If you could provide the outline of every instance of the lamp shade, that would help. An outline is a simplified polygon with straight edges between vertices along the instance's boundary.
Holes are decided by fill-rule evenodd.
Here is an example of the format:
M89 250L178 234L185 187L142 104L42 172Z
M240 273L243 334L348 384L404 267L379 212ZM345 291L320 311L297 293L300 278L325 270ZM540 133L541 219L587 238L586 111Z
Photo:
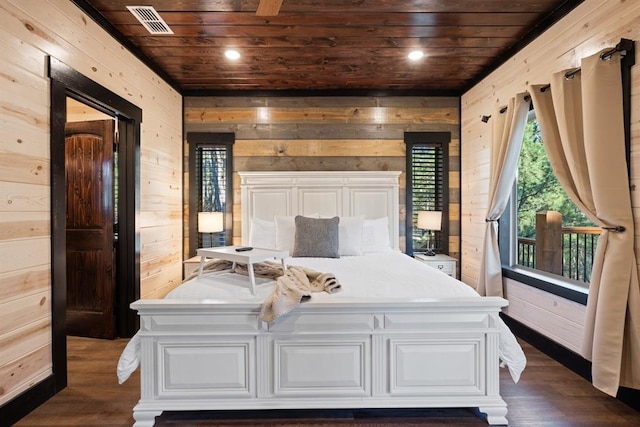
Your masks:
M198 212L198 231L201 233L208 233L219 232L224 230L223 216L223 212Z
M418 217L417 226L419 229L430 230L441 230L442 218L442 211L418 211Z

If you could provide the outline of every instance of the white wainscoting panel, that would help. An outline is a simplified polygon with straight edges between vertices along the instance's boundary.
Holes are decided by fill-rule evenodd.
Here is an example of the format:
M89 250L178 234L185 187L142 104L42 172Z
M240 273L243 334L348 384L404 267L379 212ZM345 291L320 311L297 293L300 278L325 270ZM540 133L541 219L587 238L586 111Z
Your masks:
M513 280L505 279L505 296L509 301L509 305L503 309L506 314L561 345L579 354L581 350L584 328L584 318L586 310L586 306L549 293Z
M342 202L342 188L333 188L329 189L315 188L305 188L303 187L298 189L298 204L299 202L298 212L309 213L317 213L324 217L340 216L343 211Z
M485 313L473 312L441 313L422 313L418 314L412 313L394 313L385 315L384 320L385 330L392 330L396 329L421 331L436 330L442 331L444 329L448 328L460 330L461 326L467 330L482 330L488 326L490 321L490 316Z
M376 191L372 191L362 188L356 188L351 190L351 197L352 205L349 210L350 214L355 216L360 215L365 216L365 218L374 219L386 216L388 212L383 208L393 203L393 193L390 191L386 192Z
M246 206L251 206L250 218L259 218L264 220L273 221L275 215L282 215L284 216L291 215L292 210L291 205L292 198L291 191L286 189L270 189L250 194L251 200Z
M467 393L483 393L483 384L479 362L484 349L482 342L473 338L466 340L456 337L455 342L442 338L424 339L389 339L390 355L390 394L433 394L437 395L446 394L458 394L463 390Z
M274 370L275 382L274 386L276 395L324 395L339 396L370 395L370 348L369 337L365 336L360 339L352 338L348 341L332 338L297 341L274 339Z
M172 341L158 343L162 381L162 386L158 393L159 397L174 397L187 395L195 397L210 396L241 397L254 397L255 382L254 365L254 340L240 338L236 340L196 345Z
M268 325L268 330L272 332L290 332L294 331L303 332L328 332L349 330L351 332L370 332L374 327L374 317L369 313L342 313L338 316L328 316L325 314L309 314L301 315L300 313L292 312L278 319L278 322L274 322Z

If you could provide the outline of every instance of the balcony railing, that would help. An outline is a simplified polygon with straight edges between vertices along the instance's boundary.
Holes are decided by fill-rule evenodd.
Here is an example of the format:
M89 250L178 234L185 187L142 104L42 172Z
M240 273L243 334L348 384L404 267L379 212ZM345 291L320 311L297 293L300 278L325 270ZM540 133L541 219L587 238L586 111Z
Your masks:
M563 237L562 243L563 261L563 276L587 283L590 282L592 267L597 244L601 231L600 227L562 227Z
M534 238L518 237L518 265L524 266L526 267L535 268L535 256L536 242Z
M561 222L561 215L556 212L545 212L538 215L536 223L536 238L530 238L518 237L518 256L517 261L518 265L546 271L586 283L590 282L593 261L598 241L601 231L600 227L557 227Z

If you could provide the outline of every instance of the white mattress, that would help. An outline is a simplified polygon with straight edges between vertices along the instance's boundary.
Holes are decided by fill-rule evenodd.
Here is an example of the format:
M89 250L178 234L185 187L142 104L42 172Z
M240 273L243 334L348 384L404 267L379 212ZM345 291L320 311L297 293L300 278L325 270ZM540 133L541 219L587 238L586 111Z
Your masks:
M333 273L342 286L338 293L328 294L324 292L313 294L310 301L343 298L351 299L400 298L430 298L479 296L472 288L438 270L421 263L398 251L389 251L360 256L345 256L336 259L324 258L289 258L285 261L288 266L296 265L306 267L321 272ZM247 276L229 273L205 273L201 278L186 282L169 293L165 298L182 299L225 299L261 302L273 291L274 280L256 278L256 296L251 295Z
M342 257L338 259L316 258L290 258L286 260L287 265L303 266L321 272L333 273L342 286L339 292L330 295L324 292L316 293L305 304L321 303L326 300L334 301L341 299L349 300L404 299L467 297L480 297L474 289L438 270L421 263L398 251L377 253L361 256ZM256 277L256 295L251 294L247 276L229 273L205 273L200 279L196 278L181 285L168 294L165 298L180 299L206 299L261 302L272 292L275 281ZM525 355L508 327L501 321L500 359L507 365L514 381L517 382L526 364ZM136 350L138 344L136 335L125 349L118 365L118 374L121 384L137 367L138 363Z

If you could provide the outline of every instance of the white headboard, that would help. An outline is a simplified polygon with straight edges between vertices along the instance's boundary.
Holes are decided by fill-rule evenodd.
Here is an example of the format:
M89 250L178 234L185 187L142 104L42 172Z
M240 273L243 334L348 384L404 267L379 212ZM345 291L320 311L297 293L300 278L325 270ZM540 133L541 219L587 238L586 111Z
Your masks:
M324 217L341 216L355 216L362 215L367 219L374 219L387 216L389 220L390 241L394 249L399 249L399 171L288 171L286 172L238 172L241 179L241 196L242 240L244 245L248 244L251 219L256 218L271 220L277 215L295 216L316 213Z

